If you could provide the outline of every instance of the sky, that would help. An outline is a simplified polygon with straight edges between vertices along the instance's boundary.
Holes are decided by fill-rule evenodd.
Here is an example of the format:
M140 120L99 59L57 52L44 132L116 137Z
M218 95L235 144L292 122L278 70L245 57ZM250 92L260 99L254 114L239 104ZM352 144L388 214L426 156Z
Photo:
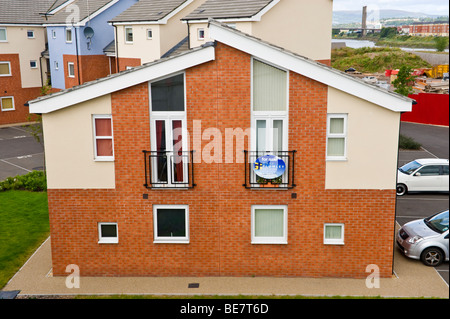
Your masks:
M403 11L418 12L427 14L449 16L449 0L334 0L334 11L340 11L349 10L353 11L362 10L362 6L375 6L380 9L403 10Z

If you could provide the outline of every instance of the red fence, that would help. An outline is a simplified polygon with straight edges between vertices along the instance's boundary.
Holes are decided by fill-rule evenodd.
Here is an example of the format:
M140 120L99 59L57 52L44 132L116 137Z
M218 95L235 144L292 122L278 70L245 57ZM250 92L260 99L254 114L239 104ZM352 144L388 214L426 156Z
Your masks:
M422 93L417 94L413 94L408 96L417 101L417 104L413 105L412 112L404 113L401 118L402 121L407 122L426 124L449 126L449 94Z

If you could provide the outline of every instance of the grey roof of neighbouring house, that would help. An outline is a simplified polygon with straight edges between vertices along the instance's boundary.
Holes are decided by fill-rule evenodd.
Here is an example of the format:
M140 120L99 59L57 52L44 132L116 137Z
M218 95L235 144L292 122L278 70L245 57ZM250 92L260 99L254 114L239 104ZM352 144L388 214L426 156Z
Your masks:
M130 22L153 21L158 21L164 18L188 0L141 0L111 20L110 22L114 23L121 22Z
M231 18L251 18L257 14L275 0L209 0L181 20L204 20L210 18L216 19Z
M76 0L70 5L79 9L79 17L75 18L79 21L72 21L75 23L77 23L89 17L89 15L93 14L114 0L97 0L93 1L85 0ZM70 18L71 17L75 16L75 12L72 10L62 10L52 16L49 16L46 24L66 24L68 19L72 22Z
M103 50L104 53L106 54L110 54L115 55L116 50L115 49L115 40L111 41Z
M9 24L41 24L45 23L45 20L41 13L45 13L52 10L56 8L68 0L0 0L0 23Z

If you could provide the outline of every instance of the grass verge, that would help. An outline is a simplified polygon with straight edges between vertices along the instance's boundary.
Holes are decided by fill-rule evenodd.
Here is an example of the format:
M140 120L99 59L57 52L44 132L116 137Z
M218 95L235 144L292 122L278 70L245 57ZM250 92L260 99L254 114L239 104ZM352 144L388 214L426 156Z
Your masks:
M0 289L4 287L11 277L15 274L31 255L49 235L49 226L47 196L47 192L37 192L21 191L11 190L13 191L0 192Z

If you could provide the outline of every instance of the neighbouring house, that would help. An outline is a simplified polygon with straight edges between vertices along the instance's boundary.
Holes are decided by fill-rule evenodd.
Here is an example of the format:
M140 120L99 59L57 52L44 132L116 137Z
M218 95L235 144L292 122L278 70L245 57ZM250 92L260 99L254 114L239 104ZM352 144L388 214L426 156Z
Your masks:
M207 0L204 4L183 18L184 22L188 24L190 41L189 47L194 48L211 40L207 26L209 17L215 19L245 33L314 60L330 65L331 61L332 17L333 0L318 0L314 1L300 0Z
M46 84L49 76L47 62L42 54L46 49L47 40L43 16L39 13L52 12L57 12L65 1L46 0L26 1L20 1L0 0L0 117L0 125L6 124L23 123L28 122L29 110L26 105L27 101L38 97L41 93L40 88Z
M187 36L188 32L186 24L181 22L181 18L187 15L206 0L141 0L119 15L113 18L110 22L115 28L115 41L112 41L104 50L105 54L110 57L117 64L113 67L120 71L159 59L174 48L177 49L181 47L188 49L187 45L188 41Z
M53 276L65 276L66 265L79 265L81 276L289 276L367 278L367 265L378 265L380 277L391 277L393 268L398 141L401 112L411 112L412 100L369 84L323 64L273 45L210 19L207 37L214 41L185 52L28 102L32 112L43 115L52 252ZM367 169L375 165L376 173L367 178Z
M51 72L51 82L54 89L65 89L112 74L111 59L104 54L104 48L114 40L114 28L107 22L124 11L137 2L137 0L98 0L94 1L84 0L68 1L65 10L61 10L54 14L48 14L45 26L47 30L49 63Z

